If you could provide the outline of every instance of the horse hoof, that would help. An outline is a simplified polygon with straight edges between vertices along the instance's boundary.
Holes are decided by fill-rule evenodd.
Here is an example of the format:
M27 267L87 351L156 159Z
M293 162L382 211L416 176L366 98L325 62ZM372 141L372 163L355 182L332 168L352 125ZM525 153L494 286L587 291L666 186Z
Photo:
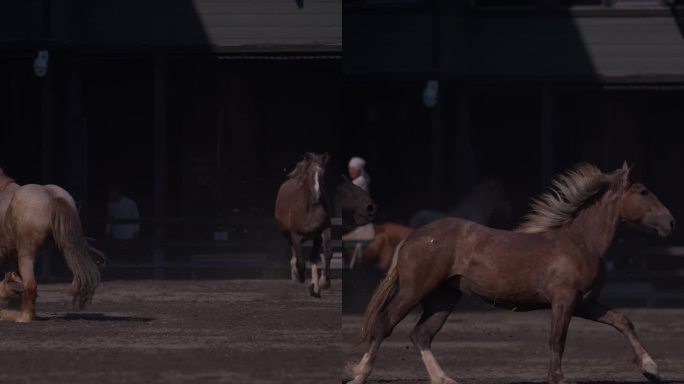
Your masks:
M33 321L33 318L34 316L28 313L21 313L15 321L15 322L20 323L29 323Z
M291 280L296 281L294 282L302 283L305 281L304 276L304 275L297 270L292 270L291 273Z
M323 289L330 289L331 285L331 282L324 276L319 279L319 286Z
M312 283L309 287L309 290L310 296L318 298L321 298L321 296L320 292L321 291L317 292L316 291L313 284Z
M658 368L656 363L649 356L645 356L642 360L641 365L642 373L649 381L654 382L662 382L658 372Z

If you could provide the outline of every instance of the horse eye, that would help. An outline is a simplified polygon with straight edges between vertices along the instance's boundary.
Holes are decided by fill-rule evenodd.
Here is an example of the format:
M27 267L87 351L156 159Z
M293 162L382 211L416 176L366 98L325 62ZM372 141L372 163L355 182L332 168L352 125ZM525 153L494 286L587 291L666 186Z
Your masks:
M644 196L649 194L649 191L646 189L643 190L639 192L640 194L640 195Z

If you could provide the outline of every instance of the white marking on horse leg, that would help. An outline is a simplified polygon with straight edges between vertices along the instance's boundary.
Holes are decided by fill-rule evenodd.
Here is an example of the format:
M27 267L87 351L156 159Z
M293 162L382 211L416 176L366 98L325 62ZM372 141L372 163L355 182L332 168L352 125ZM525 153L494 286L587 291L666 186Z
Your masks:
M657 365L653 359L647 354L646 354L642 356L641 361L641 368L644 373L654 377L659 380L660 378Z
M318 294L319 292L320 294L319 279L318 268L316 263L312 261L311 266L311 270L312 276L311 280L314 288L314 292Z
M297 264L296 252L294 248L294 247L291 246L291 258L290 262L291 268L291 279L296 281L297 279L298 281L298 273L296 264Z
M317 200L318 199L320 198L320 189L319 176L319 172L317 169L315 173L315 178L314 189Z
M323 288L323 289L327 289L329 286L328 281L328 277L326 273L328 269L328 261L324 256L323 258L323 265L324 263L323 269L320 274L320 278L318 280L319 286Z
M446 376L444 372L436 360L431 350L420 350L421 357L430 377L432 384L455 384L456 382L452 379Z
M352 384L364 384L365 380L370 374L372 370L372 366L370 361L370 357L368 353L365 353L362 358L360 362L352 368L352 373L354 377Z

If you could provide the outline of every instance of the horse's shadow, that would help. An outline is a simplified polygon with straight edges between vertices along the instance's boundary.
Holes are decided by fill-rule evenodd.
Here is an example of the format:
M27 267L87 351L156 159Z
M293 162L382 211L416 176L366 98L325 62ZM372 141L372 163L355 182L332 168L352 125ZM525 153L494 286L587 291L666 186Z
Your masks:
M69 321L79 320L103 322L141 322L145 323L155 320L154 318L148 317L123 316L111 315L100 313L44 313L36 316L35 320L40 321L48 321L52 320Z

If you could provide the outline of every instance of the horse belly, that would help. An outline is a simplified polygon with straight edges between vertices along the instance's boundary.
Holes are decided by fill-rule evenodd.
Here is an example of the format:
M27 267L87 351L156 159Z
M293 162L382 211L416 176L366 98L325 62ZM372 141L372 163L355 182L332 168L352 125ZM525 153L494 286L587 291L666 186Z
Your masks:
M548 303L539 290L535 283L534 278L526 278L527 273L523 273L519 275L495 269L488 269L481 266L479 269L475 268L471 268L467 270L460 276L459 285L459 289L463 292L479 299L488 304L498 307L515 310L524 310L535 309L545 307Z

